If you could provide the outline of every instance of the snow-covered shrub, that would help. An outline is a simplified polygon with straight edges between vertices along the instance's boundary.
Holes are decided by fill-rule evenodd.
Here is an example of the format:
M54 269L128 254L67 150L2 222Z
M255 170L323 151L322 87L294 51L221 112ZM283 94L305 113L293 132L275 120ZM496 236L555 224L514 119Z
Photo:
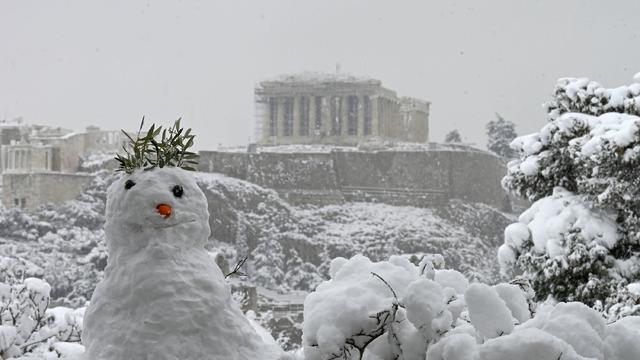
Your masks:
M556 88L554 98L547 105L550 122L538 132L515 139L511 145L520 154L520 158L509 163L507 176L503 180L503 185L516 194L537 202L520 217L518 225L505 229L505 243L499 252L500 260L504 272L523 271L536 288L538 300L551 296L560 301L578 300L605 310L613 319L625 314L640 314L640 297L626 287L640 280L640 199L637 195L640 191L640 116L640 83L608 90L588 79L560 79Z
M372 262L364 256L358 255L348 260L340 258L332 260L330 272L332 279L319 285L317 289L306 298L304 309L303 340L307 360L326 359L359 359L369 347L381 352L392 351L398 353L404 352L400 345L415 342L426 351L425 342L419 340L424 336L435 337L440 335L435 331L444 331L448 325L446 320L451 318L451 313L445 308L443 291L437 283L427 277L427 271L421 279L418 268L403 257L392 257L389 262ZM427 306L420 306L420 298L425 287L438 292L440 296L435 295L428 298L437 300ZM408 306L401 305L401 299L407 302ZM410 313L412 316L411 321L405 321ZM419 330L415 324L424 327Z
M74 309L60 307L49 309L51 286L46 282L37 278L27 278L22 281L7 277L6 282L0 283L0 358L4 359L27 354L40 354L49 353L60 354L69 352L55 349L82 346L70 344L80 342L84 309L72 310Z
M530 291L523 282L490 286L480 283L471 283L459 272L434 268L432 260L426 258L418 265L411 264L406 257L392 256L389 261L375 262L359 255L349 259L339 258L332 261L331 280L322 283L305 301L303 338L306 360L351 359L379 360L383 359L428 360L527 360L556 359L593 360L635 360L640 352L640 317L631 316L606 325L604 317L598 312L579 302L541 304L533 314L529 306Z

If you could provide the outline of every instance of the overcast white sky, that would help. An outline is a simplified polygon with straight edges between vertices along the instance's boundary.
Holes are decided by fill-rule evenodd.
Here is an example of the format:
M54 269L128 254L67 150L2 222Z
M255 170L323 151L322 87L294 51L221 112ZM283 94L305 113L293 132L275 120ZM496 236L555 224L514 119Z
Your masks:
M253 119L253 87L257 81L280 74L307 71L334 71L337 61L344 72L376 78L400 94L432 101L431 140L440 141L450 129L459 128L465 140L485 146L484 125L498 112L517 124L520 135L537 130L545 121L541 103L547 100L558 76L587 76L609 87L631 83L633 74L640 71L640 1L562 1L554 0L532 1L357 1L353 0L209 1L28 1L0 1L0 119L21 116L28 122L57 125L78 130L92 124L108 129L136 128L143 114L156 122L169 124L178 116L199 135L198 149L248 143Z

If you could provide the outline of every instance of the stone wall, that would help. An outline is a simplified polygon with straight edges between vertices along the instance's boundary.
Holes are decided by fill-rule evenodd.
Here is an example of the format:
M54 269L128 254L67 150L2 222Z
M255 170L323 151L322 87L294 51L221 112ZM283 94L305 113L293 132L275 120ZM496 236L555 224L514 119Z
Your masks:
M59 149L59 164L56 164L57 169L62 172L75 172L78 168L80 164L82 154L84 153L85 145L85 137L80 134L73 134L60 141L57 145Z
M199 170L205 172L210 172L221 173L231 177L247 180L247 167L249 154L245 153L222 152L212 151L200 151Z
M332 154L326 153L261 153L248 155L246 180L271 189L326 190L338 189L338 181Z
M341 187L374 187L396 189L444 190L448 188L448 166L446 154L442 152L409 152L389 151L367 152L345 152L333 152L336 159Z
M3 185L2 198L3 204L7 207L12 207L16 206L28 209L33 209L42 204L51 203L60 203L79 196L83 188L91 179L90 175L69 174L61 173L44 172L40 173L3 173L2 178Z
M450 152L450 163L452 164L451 175L451 197L464 200L470 202L481 202L501 208L505 208L505 201L508 201L508 196L501 186L501 180L506 173L506 165L502 159L490 153L482 152L475 153L455 152Z
M506 170L502 160L491 153L480 151L438 150L408 151L346 151L334 150L327 153L275 153L263 152L254 154L211 151L200 152L201 160L200 170L220 173L252 182L276 190L293 203L308 202L322 204L347 200L387 202L397 205L430 206L454 198L472 202L479 202L500 208L504 207L506 195L499 184Z

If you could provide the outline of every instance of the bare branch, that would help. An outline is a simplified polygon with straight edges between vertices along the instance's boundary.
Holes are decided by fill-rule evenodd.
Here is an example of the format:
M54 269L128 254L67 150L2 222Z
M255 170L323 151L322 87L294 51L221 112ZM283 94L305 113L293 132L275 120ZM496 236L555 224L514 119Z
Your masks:
M371 272L372 275L378 278L389 288L393 295L396 301L396 303L400 303L399 302L398 298L394 290L391 286L386 280L376 273L375 272Z
M248 255L247 255L236 263L234 270L229 273L225 275L225 279L229 277L230 276L248 276L240 271L248 259Z

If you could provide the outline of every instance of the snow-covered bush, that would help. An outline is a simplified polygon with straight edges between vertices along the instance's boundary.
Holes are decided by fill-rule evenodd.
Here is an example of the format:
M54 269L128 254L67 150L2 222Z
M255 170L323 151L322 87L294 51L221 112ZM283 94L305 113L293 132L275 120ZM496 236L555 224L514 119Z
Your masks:
M4 359L29 354L49 354L49 358L55 358L64 355L81 352L83 347L79 345L82 329L83 308L75 310L69 308L59 307L49 309L51 286L46 282L37 278L27 278L22 281L18 281L14 278L5 278L9 281L0 283L0 358Z
M503 180L503 186L516 194L537 202L521 216L518 223L505 229L505 243L499 252L504 271L524 271L524 275L531 280L540 300L550 296L561 301L579 300L597 308L602 307L613 318L632 313L640 314L640 295L634 293L632 284L640 280L640 199L637 195L640 191L640 111L640 83L608 90L588 79L560 79L553 98L547 105L550 121L539 132L517 138L510 145L520 153L520 158L509 163L507 176Z
M413 265L406 257L394 256L383 262L371 262L368 258L357 255L350 259L338 258L331 263L331 280L322 283L305 301L303 341L306 360L349 359L380 360L384 359L429 360L521 360L564 359L635 360L640 352L640 317L631 316L608 325L600 313L579 302L542 304L532 313L530 303L532 292L525 282L504 283L492 286L479 283L470 283L459 271L436 269L434 258L424 258L419 265Z

